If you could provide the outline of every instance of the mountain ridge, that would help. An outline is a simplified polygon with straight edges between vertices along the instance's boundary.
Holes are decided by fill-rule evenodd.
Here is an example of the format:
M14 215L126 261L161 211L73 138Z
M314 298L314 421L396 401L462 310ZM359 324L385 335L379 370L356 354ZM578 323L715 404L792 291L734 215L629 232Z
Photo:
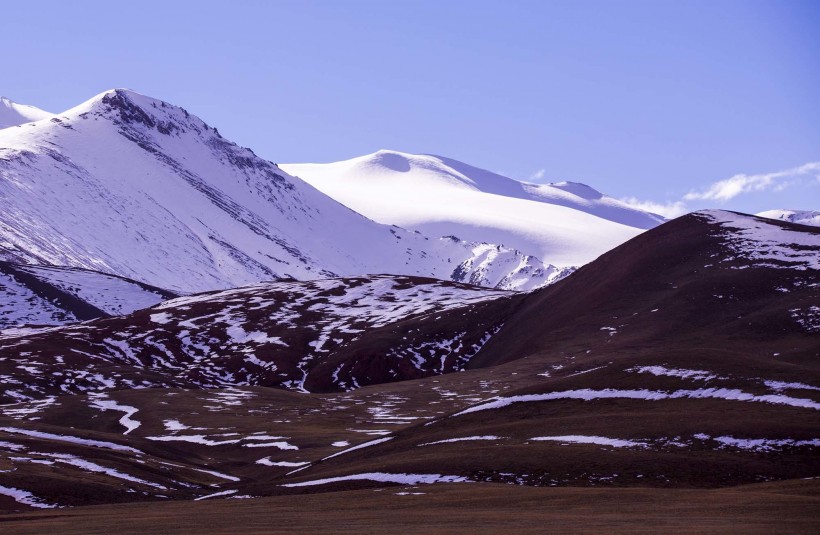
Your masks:
M46 122L32 123L29 128L0 130L0 195L9 207L0 217L0 250L6 260L84 268L132 278L173 291L189 292L223 288L284 277L300 279L379 272L431 276L487 286L519 289L535 287L562 275L561 271L519 251L490 244L429 237L375 223L345 207L248 150L222 138L218 131L182 108L127 90L108 90Z

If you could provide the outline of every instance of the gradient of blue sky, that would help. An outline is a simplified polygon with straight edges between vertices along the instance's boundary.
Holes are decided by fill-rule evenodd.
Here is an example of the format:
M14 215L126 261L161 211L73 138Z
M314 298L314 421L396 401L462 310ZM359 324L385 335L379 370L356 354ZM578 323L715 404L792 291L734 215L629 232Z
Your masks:
M582 181L612 195L668 203L738 174L759 175L793 169L820 160L820 2L791 0L469 1L423 0L122 2L28 0L3 3L0 21L0 47L3 51L0 95L58 112L111 87L126 87L186 107L235 141L276 162L326 162L352 157L383 148L444 155L521 179ZM688 198L683 207L721 206L746 211L780 208L820 209L820 165L800 172L734 181L759 190L728 198Z

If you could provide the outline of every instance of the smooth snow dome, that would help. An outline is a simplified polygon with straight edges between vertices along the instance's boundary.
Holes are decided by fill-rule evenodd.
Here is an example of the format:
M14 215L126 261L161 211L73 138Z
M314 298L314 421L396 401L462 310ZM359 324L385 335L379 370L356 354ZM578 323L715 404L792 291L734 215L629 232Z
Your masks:
M329 164L284 164L280 167L356 211L376 221L419 231L428 236L455 236L461 239L494 243L514 248L557 266L576 266L588 263L604 252L663 222L663 217L633 208L584 184L569 182L539 185L521 182L444 157L382 150L372 154Z
M816 226L820 226L820 211L790 210L769 210L755 214L758 216L771 219L776 219L794 223Z
M16 126L31 122L53 117L53 114L29 105L18 104L5 97L0 97L0 129Z

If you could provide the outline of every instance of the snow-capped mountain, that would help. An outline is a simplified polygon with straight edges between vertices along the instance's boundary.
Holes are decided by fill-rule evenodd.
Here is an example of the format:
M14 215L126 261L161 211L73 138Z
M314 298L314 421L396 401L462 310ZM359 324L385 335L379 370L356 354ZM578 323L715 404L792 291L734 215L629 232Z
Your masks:
M54 115L41 109L28 105L19 104L5 97L0 97L0 129L16 126L31 122L54 117Z
M281 164L282 168L356 211L379 222L419 231L427 235L455 235L462 239L497 243L526 252L557 266L575 266L587 263L611 248L665 221L663 217L633 208L584 184L569 182L549 184L529 184L440 156L408 154L394 151L381 150L375 153L339 162L324 164Z
M769 210L755 214L758 216L771 219L777 219L789 222L807 225L820 226L820 211L788 210Z
M356 213L248 150L221 137L217 130L181 108L125 89L109 90L54 118L0 131L0 260L84 268L131 278L174 291L190 292L237 286L275 278L313 279L341 275L387 273L428 276L498 288L525 289L543 285L564 272L512 249L484 243L469 243L453 237L434 238L376 223Z

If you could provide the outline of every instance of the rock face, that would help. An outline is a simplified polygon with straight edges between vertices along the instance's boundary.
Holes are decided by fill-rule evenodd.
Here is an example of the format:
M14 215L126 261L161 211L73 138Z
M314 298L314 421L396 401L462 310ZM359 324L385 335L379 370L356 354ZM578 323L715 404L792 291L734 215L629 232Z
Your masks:
M0 130L0 197L4 208L0 214L0 259L16 262L84 268L127 277L176 292L213 290L279 278L311 279L371 273L390 273L423 276L509 289L530 289L557 279L565 272L510 248L449 238L427 237L366 219L254 154L222 138L216 129L179 107L126 90L111 90L51 119Z

